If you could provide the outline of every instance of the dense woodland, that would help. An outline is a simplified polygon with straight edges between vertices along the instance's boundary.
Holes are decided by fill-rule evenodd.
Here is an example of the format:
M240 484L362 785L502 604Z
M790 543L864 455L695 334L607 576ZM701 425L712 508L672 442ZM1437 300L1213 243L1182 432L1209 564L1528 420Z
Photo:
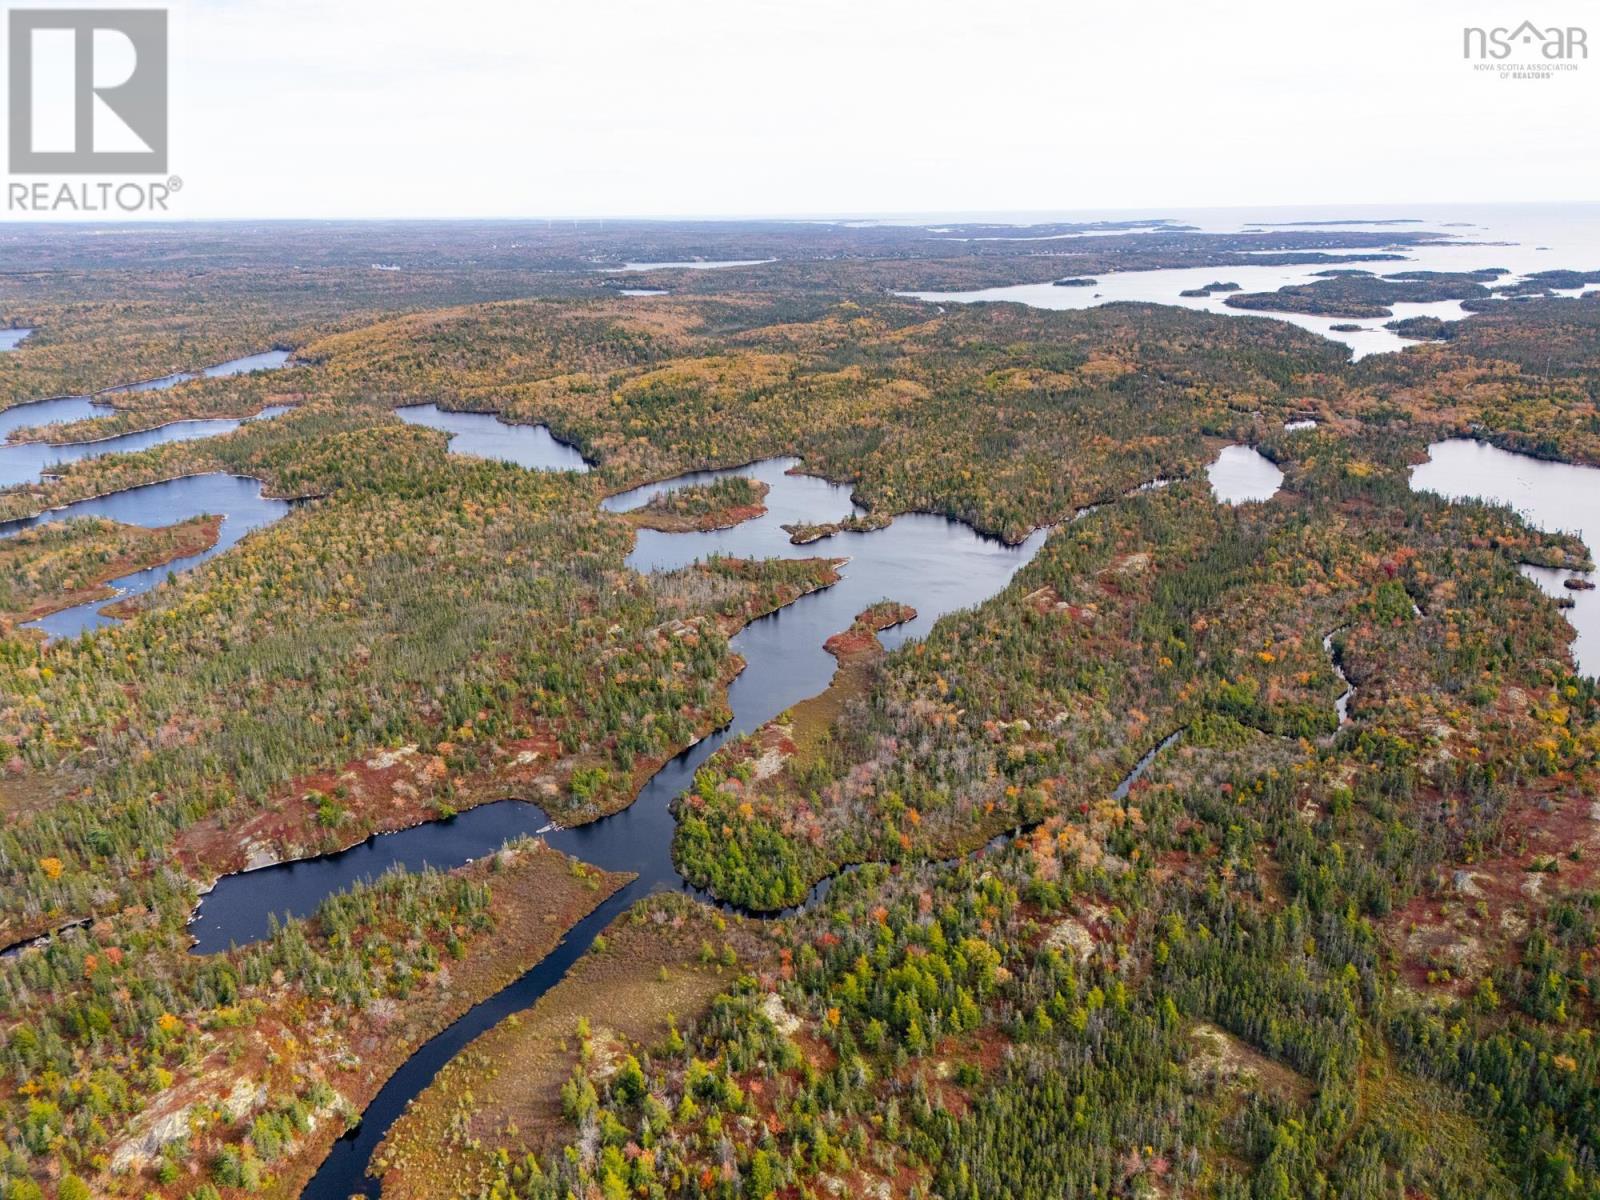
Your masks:
M49 646L17 621L83 598L123 566L164 561L215 530L204 519L154 532L98 520L48 525L0 542L0 944L44 939L0 960L0 1198L291 1196L413 1045L532 964L623 881L531 844L452 873L397 874L343 895L256 945L196 956L184 927L203 887L249 864L315 855L507 795L535 799L566 825L624 809L660 763L726 719L734 633L850 569L835 558L711 562L647 577L626 567L636 523L711 528L758 512L762 489L738 478L620 516L598 507L604 495L683 472L786 454L855 489L870 528L911 510L945 513L1012 542L1049 525L1042 550L1001 594L889 654L873 637L918 598L891 595L830 644L840 666L830 690L717 752L675 806L677 866L729 910L677 895L629 908L553 992L464 1050L391 1131L377 1162L387 1195L426 1197L826 1197L1600 1198L1598 691L1575 671L1562 611L1518 572L1523 562L1584 566L1593 548L1529 528L1510 511L1411 492L1406 472L1434 438L1466 434L1546 457L1600 464L1600 303L1464 280L1331 275L1317 295L1376 305L1433 288L1479 298L1432 343L1351 364L1343 347L1277 321L1126 303L1075 312L915 303L885 289L1080 277L1143 265L1234 266L1246 250L1337 257L1427 234L1126 232L1079 251L773 223L769 226L304 228L122 238L106 259L66 234L41 235L36 270L0 281L0 319L40 331L0 359L0 404L120 383L282 345L296 354L288 370L115 397L117 413L48 435L81 437L290 401L295 411L218 438L75 462L45 481L0 492L0 520L184 473L231 471L298 502L290 515L132 605L121 624ZM596 465L589 473L545 473L447 454L444 435L400 423L388 410L421 400L548 425ZM1286 475L1278 496L1236 507L1214 503L1203 470L1225 440L1255 444ZM603 267L697 257L780 261L724 271L611 273ZM617 280L666 285L670 296L621 297Z

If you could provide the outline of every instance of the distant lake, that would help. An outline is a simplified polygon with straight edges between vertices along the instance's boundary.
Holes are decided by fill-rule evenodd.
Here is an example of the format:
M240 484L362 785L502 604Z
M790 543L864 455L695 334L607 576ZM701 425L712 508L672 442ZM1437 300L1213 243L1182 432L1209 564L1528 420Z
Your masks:
M1431 206L1425 211L1398 213L1408 222L1393 226L1396 233L1433 232L1452 239L1447 245L1396 246L1378 250L1328 249L1326 254L1399 253L1405 261L1302 264L1298 266L1213 266L1165 270L1093 271L1094 286L1057 287L1053 281L959 292L918 291L899 294L936 303L1013 302L1044 309L1081 309L1119 301L1151 302L1203 310L1231 316L1285 321L1350 346L1355 359L1416 344L1384 328L1385 323L1423 315L1452 321L1470 316L1458 301L1391 305L1392 317L1357 319L1302 314L1253 312L1224 305L1227 292L1192 298L1179 295L1214 282L1238 283L1243 292L1265 292L1316 281L1316 272L1332 269L1362 269L1380 275L1419 270L1457 272L1503 267L1511 273L1496 282L1508 283L1531 272L1562 269L1600 270L1600 205ZM1253 220L1248 209L1165 212L1176 221L1192 224L1206 232L1370 232L1386 224L1378 209L1343 206L1336 209L1265 210ZM1062 259L1060 278L1084 273L1068 259ZM1049 238L1051 246L1068 246L1084 234ZM1358 331L1334 331L1333 325L1359 325ZM1580 288L1557 294L1573 296L1588 289Z
M9 329L0 329L0 352L6 352L14 349L34 331L30 328L11 328Z
M761 265L777 261L774 257L755 260L700 260L684 261L628 262L620 267L600 268L604 272L613 273L676 269L699 270L709 270Z

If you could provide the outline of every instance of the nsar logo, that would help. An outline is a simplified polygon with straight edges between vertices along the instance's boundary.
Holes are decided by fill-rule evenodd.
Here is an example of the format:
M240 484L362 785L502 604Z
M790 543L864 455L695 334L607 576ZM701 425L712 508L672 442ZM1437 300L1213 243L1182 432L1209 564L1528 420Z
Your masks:
M1530 21L1524 21L1520 26L1488 28L1468 27L1464 28L1462 57L1501 62L1516 52L1527 54L1538 53L1543 59L1551 62L1588 57L1587 32L1585 28L1553 26L1542 30Z

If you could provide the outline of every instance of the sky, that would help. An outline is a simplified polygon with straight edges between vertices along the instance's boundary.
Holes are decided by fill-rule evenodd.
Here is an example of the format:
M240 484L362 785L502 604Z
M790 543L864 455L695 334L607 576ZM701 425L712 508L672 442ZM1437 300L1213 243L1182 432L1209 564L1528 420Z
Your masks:
M1600 56L1553 80L1503 79L1462 59L1464 25L1590 25L1600 51L1600 4L1592 0L1344 0L1334 5L1192 0L560 0L179 0L170 5L171 172L183 180L176 217L534 217L840 215L1128 210L1240 205L1600 200Z

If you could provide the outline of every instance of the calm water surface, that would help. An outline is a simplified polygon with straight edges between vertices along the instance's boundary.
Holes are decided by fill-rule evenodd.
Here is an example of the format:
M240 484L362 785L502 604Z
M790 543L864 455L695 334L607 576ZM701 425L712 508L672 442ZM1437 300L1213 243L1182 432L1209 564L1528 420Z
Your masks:
M147 592L174 574L189 570L230 548L250 532L281 519L290 509L289 502L263 497L259 480L225 474L202 474L152 484L80 501L29 518L0 525L0 537L10 536L25 528L83 517L102 517L128 524L154 528L208 514L223 516L217 543L206 551L133 573L111 581L117 596L67 608L26 625L43 630L50 639L74 635L117 622L99 611L107 605Z
M14 349L34 331L30 328L9 328L0 330L0 352L10 351Z
M586 472L589 466L577 449L556 439L545 425L509 424L493 414L458 412L441 409L436 403L396 408L394 414L407 423L444 431L451 436L447 447L451 452L512 463L529 469Z
M830 521L856 511L847 489L813 477L787 474L795 459L761 462L737 471L703 472L608 500L610 510L623 512L659 490L741 473L770 483L767 516L729 530L674 535L645 531L627 563L645 573L676 569L716 554L771 558L849 557L840 582L748 625L730 643L747 665L729 689L730 724L693 746L658 772L629 809L576 829L555 829L538 806L516 800L487 805L456 817L377 837L342 853L224 877L203 901L191 926L201 954L262 937L268 929L268 914L308 916L326 897L395 865L453 867L495 849L511 836L545 830L550 845L607 869L639 872L643 890L685 887L669 857L674 825L668 803L691 785L694 771L727 739L753 730L795 703L826 688L837 664L822 646L827 637L848 627L858 612L882 598L909 598L919 617L880 635L890 649L925 633L941 615L980 602L999 591L1034 555L1046 536L1042 531L1014 547L980 536L965 525L935 516L902 516L883 531L835 536L807 547L792 546L779 525L792 520Z
M242 420L223 418L175 421L156 428L91 441L59 444L39 443L10 443L6 440L18 429L109 416L116 410L88 395L35 401L0 411L0 487L36 482L56 466L73 461L138 450L165 443L215 437L238 428ZM97 395L123 394L165 389L196 378L225 376L283 367L289 358L290 351L271 351L216 365L198 372L182 373L109 389ZM265 419L288 411L288 406L269 406L248 420Z
M163 443L207 439L233 431L246 422L271 418L290 410L290 406L277 405L264 408L254 416L241 419L223 418L180 420L157 427L94 441L57 444L41 443L0 444L0 487L35 482L58 466L69 462L140 450ZM84 416L107 416L101 405ZM51 420L78 419L71 416L51 416Z
M1281 487L1284 476L1279 468L1253 448L1242 445L1231 445L1223 449L1206 471L1216 500L1232 505L1269 500Z
M1471 439L1449 439L1429 446L1429 461L1411 468L1411 487L1451 499L1478 499L1512 506L1531 524L1546 531L1579 535L1593 556L1600 547L1600 468L1548 461L1508 451ZM1565 614L1577 633L1572 647L1576 665L1586 675L1600 675L1600 591L1567 589L1563 582L1570 578L1593 578L1583 573L1524 564L1521 571L1551 597L1574 601Z
M204 368L198 371L178 373L110 388L99 394L125 394L170 388L180 383L202 378L224 377L264 370L278 369L286 365L292 353L288 350L274 349Z
M109 581L116 595L55 612L25 626L43 630L49 639L72 636L117 622L99 611L108 605L143 594L175 574L190 569L231 547L250 531L280 519L290 508L286 502L262 497L259 481L223 474L206 474L152 484L80 501L22 520L0 524L0 538L28 527L82 517L103 517L152 529L206 514L223 517L217 543L210 549ZM143 449L168 442L210 438L232 431L247 421L268 419L288 411L290 406L269 406L250 418L181 420L157 428L86 442L59 444L5 442L16 429L103 416L113 410L91 397L79 396L41 400L0 411L0 487L37 481L52 468L66 462ZM220 377L283 367L292 352L273 350L190 372L108 389L100 395L165 389L198 377Z
M1139 301L1181 306L1223 314L1285 321L1350 346L1355 359L1416 344L1383 327L1388 321L1426 315L1450 321L1469 316L1458 301L1392 305L1393 316L1362 320L1291 313L1257 313L1225 306L1223 292L1200 298L1179 295L1212 282L1237 282L1245 292L1274 291L1285 286L1315 282L1317 272L1329 269L1365 269L1381 275L1416 270L1460 272L1502 267L1511 272L1496 282L1505 284L1532 272L1563 268L1582 270L1600 269L1600 205L1515 205L1511 206L1437 206L1426 212L1398 214L1416 221L1394 226L1396 233L1436 232L1451 240L1439 245L1325 251L1329 253L1399 253L1405 261L1301 264L1296 266L1233 266L1094 273L1095 287L1057 287L1052 283L1016 285L961 292L908 292L902 294L936 303L1015 302L1046 309L1080 309L1117 301ZM1173 211L1164 215L1208 233L1287 231L1300 225L1302 232L1337 233L1341 228L1369 233L1385 221L1381 210L1351 208L1336 209L1216 210ZM1082 235L1065 235L1048 240L1065 246ZM1061 214L1028 214L1028 220L1060 219ZM1357 332L1333 330L1342 323L1359 325ZM1014 222L1024 218L1014 213L1001 219ZM1064 265L1062 276L1078 273Z
M542 832L553 847L605 869L635 872L639 877L567 933L559 947L510 987L481 1003L413 1054L368 1107L359 1128L339 1142L302 1195L319 1200L343 1200L353 1194L377 1195L377 1182L364 1176L372 1151L404 1106L458 1050L509 1014L529 1006L555 984L615 916L650 891L687 888L671 862L672 800L691 785L695 771L727 739L756 728L794 703L826 688L836 664L821 646L826 637L848 627L857 613L880 598L902 598L920 610L916 620L882 635L891 648L922 634L942 615L993 596L1034 556L1047 534L1039 532L1014 547L981 536L960 523L930 516L906 516L871 534L842 534L807 547L793 547L779 525L793 520L828 521L856 512L847 488L788 472L794 459L759 462L741 470L703 473L613 497L605 507L623 511L663 489L740 473L769 482L768 515L730 530L679 535L643 531L628 563L643 572L669 570L717 553L770 557L850 556L840 582L753 623L731 641L748 665L728 690L733 721L671 761L650 780L632 807L573 830L553 828L538 806L516 800L492 804L445 820L374 838L340 854L224 877L202 902L191 927L201 954L265 935L270 914L305 915L328 896L394 866L449 868L492 851L513 835ZM446 413L456 434L502 437L493 417Z
M602 268L602 272L609 273L642 272L656 270L678 269L697 270L710 270L762 265L777 261L774 257L755 260L715 260L626 262L622 267Z

